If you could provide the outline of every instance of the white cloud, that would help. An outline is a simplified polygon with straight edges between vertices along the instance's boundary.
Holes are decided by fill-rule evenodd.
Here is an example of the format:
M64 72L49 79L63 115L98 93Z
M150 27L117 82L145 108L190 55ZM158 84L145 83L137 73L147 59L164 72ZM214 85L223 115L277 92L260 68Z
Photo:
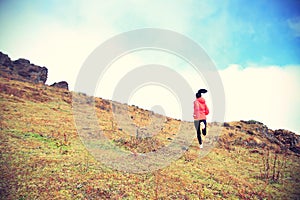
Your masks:
M256 67L248 67L243 69L240 65L232 65L227 68L220 71L225 91L227 105L226 112L226 121L231 121L245 119L247 120L252 119L260 121L264 123L271 128L275 129L284 128L300 133L300 127L297 119L299 119L300 103L300 96L299 92L300 84L300 70L299 66L288 66L284 67L272 66L260 68Z
M128 75L133 70L145 65L153 64L167 67L177 72L177 75L182 77L191 88L189 88L195 92L200 88L197 87L205 87L205 82L199 74L188 63L177 56L168 52L157 50L144 50L140 51L135 51L120 58L107 68L102 77L99 77L99 81L96 90L95 95L108 99L113 99L113 93L120 88L116 88L120 80ZM166 115L178 119L182 119L182 107L181 103L190 103L191 105L190 115L192 119L192 102L194 99L194 93L190 98L190 102L180 102L177 95L169 85L162 85L162 83L156 83L152 82L141 86L137 85L138 90L132 92L132 96L127 103L130 105L137 105L140 107L147 109L157 106L161 107ZM178 80L170 80L169 74L164 74L165 78L172 82L180 81ZM147 76L147 74L143 74L143 76Z
M298 123L300 107L300 95L298 91L300 87L300 66L261 66L253 65L244 67L237 65L231 65L227 68L223 70L219 70L219 74L222 80L226 99L226 106L225 121L248 120L253 119L262 122L272 129L284 128L295 132L300 133L300 127ZM202 74L197 73L190 65L177 56L164 52L152 50L143 50L145 51L134 52L119 59L108 68L103 77L100 77L99 88L101 90L96 91L96 96L100 96L109 99L111 99L119 80L126 76L129 71L146 64L160 64L171 68L176 71L182 76L195 92L201 87L210 89ZM151 84L140 88L134 91L128 103L137 105L143 108L150 109L154 106L158 105L162 107L167 115L176 118L181 118L180 103L176 98L176 94L166 90L166 88ZM211 121L214 108L211 95L210 91L205 97L212 114L208 116L208 120ZM192 117L192 101L196 98L192 95L190 104L191 108L190 112Z
M49 6L49 13L38 10L42 3L35 6L29 6L21 4L15 5L21 7L22 11L15 16L10 16L10 13L6 13L7 18L11 18L11 27L7 22L5 25L5 32L2 36L2 40L7 44L2 49L14 59L17 59L21 57L29 59L34 64L46 66L49 70L49 74L47 83L50 84L56 81L67 80L72 90L77 75L83 62L96 47L106 40L117 34L127 31L140 28L152 27L169 29L183 33L189 28L192 15L186 11L190 9L192 4L173 3L172 1L158 2L152 2L129 0L131 1L91 1L87 3L83 1L70 2L63 4L59 1ZM14 33L14 38L11 39L11 33Z
M25 57L30 59L33 63L37 64L41 63L49 69L47 83L50 84L56 81L66 80L70 84L70 88L73 89L76 79L78 73L83 63L88 56L104 39L110 35L112 31L108 28L102 31L102 37L98 36L97 32L91 31L87 31L83 29L76 29L66 28L61 25L56 23L52 24L50 23L47 27L40 29L40 33L37 39L25 53Z
M166 88L165 86L157 84L151 84L147 85L143 85L140 87L135 91L134 90L131 97L129 100L128 104L131 105L138 105L138 106L148 110L152 110L157 112L161 112L158 114L163 114L167 116L171 116L177 119L181 119L182 114L180 101L179 101L177 96L172 91L170 88ZM162 108L158 111L156 111L155 108Z
M198 30L193 25L194 19L201 20L213 14L218 8L206 2L195 2L191 1L183 3L175 3L172 1L138 1L134 0L124 1L88 1L90 2L80 1L64 3L60 1L54 1L49 4L49 9L44 10L46 3L38 3L32 6L25 3L16 3L15 7L19 7L21 10L14 15L10 12L5 12L5 16L11 19L9 23L3 24L4 32L0 40L4 45L2 50L16 60L21 57L29 59L34 64L46 66L49 70L49 74L47 83L50 84L56 81L65 80L70 84L70 88L73 88L78 73L83 62L96 47L106 40L117 34L131 30L148 27L169 29L187 35L195 35L194 31L200 32L206 28ZM215 37L211 39L207 37L210 41L216 41ZM207 29L205 34L211 34Z

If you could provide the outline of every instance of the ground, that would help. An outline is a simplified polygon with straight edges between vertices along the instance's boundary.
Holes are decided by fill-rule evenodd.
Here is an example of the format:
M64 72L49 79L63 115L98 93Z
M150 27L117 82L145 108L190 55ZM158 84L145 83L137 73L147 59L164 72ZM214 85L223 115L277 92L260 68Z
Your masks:
M180 158L172 162L167 166L158 170L141 173L131 173L127 171L118 171L98 161L94 157L83 144L78 134L75 124L72 100L73 93L63 89L55 88L40 84L33 84L0 78L0 153L0 199L7 199L300 199L299 188L300 184L299 177L300 168L299 155L273 142L260 131L265 129L263 124L255 123L232 122L220 126L221 130L215 143L207 152L200 150L195 138ZM112 110L119 106L125 106L99 98L92 101L91 106L95 106L99 125L114 145L128 152L147 154L169 144L175 139L179 124L188 122L163 117L135 106L128 107L127 111L136 125L142 127L146 127L150 120L162 120L163 128L159 129L152 137L141 137L135 133L128 136L126 130L118 128L117 123L113 117ZM206 149L214 138L209 136L216 125L210 123L208 127L209 132L204 141ZM84 102L92 98L82 94L77 94ZM145 134L149 130L141 128L139 133ZM190 122L190 132L194 127Z

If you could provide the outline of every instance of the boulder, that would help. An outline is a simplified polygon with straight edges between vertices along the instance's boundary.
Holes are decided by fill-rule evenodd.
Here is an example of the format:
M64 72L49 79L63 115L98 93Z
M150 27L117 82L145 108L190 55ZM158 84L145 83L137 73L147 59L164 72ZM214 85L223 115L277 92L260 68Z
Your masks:
M298 136L294 133L287 130L279 129L274 131L274 135L282 144L287 145L290 147L293 147L298 146L300 141L299 140L299 136L297 137Z
M48 70L46 67L41 67L30 63L30 61L25 59L21 58L17 60L13 61L7 55L0 52L0 71L1 71L0 75L4 77L12 79L17 80L35 83L41 83L45 84L46 80L47 80Z
M11 60L8 55L4 54L1 52L0 53L0 65L8 67L12 64Z
M56 84L56 82L51 85L53 87L61 88L69 90L68 89L68 83L65 81L62 81L58 82Z
M226 122L224 122L223 125L225 127L230 127L230 124Z

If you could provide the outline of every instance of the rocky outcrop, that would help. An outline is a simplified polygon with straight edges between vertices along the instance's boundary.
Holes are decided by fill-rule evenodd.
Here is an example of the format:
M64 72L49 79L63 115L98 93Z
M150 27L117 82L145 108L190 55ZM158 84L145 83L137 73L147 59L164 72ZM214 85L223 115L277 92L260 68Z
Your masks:
M29 60L21 58L17 60L13 61L11 60L9 56L1 52L0 53L0 76L14 80L16 80L34 83L40 83L44 84L47 80L48 70L46 67L42 67L32 64ZM66 89L68 90L68 83L65 81L60 81L62 82L55 83L50 86Z
M7 56L9 55L3 54L1 51L0 53L0 65L6 66L10 66L11 64L11 59Z
M244 121L246 120L241 120L238 122L233 122L227 123L226 121L223 125L224 129L226 129L229 133L228 135L231 139L237 132L241 132L245 134L247 138L246 140L242 138L238 138L234 140L234 144L244 145L248 146L257 147L263 147L268 146L272 148L277 145L280 149L285 150L289 150L295 152L296 154L300 154L300 136L293 132L286 130L282 129L274 130L270 129L262 123L254 120ZM261 140L261 142L258 142L257 138Z
M277 140L280 141L281 145L289 149L294 152L299 154L300 152L300 137L294 133L287 130L279 129L277 130L275 130L274 133L273 133Z
M45 67L41 67L30 63L30 61L25 59L21 58L17 60L13 61L7 55L0 52L0 71L1 71L0 75L4 77L12 79L17 80L35 83L41 83L45 84L45 83L47 79L48 69Z
M65 81L62 81L58 82L56 84L56 82L51 85L53 87L61 88L64 89L68 90L68 83Z

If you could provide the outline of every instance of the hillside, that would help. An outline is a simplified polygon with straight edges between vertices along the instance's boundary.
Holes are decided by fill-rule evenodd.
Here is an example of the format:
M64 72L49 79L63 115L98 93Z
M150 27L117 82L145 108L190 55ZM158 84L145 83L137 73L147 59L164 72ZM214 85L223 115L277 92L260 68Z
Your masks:
M136 106L129 106L99 98L88 97L84 94L76 94L65 89L47 86L43 83L24 82L20 80L11 80L8 76L0 78L0 107L1 111L0 130L1 153L0 166L0 199L225 199L299 199L300 151L299 136L286 130L270 130L264 124L254 121L242 121L225 123L221 125L221 131L219 137L213 133L220 126L215 123L208 124L209 135L203 140L206 146L203 150L199 149L196 139L192 139L192 144L184 149L183 155L163 168L143 173L132 173L125 170L116 170L105 164L99 162L83 144L82 138L77 132L74 117L74 100L80 105L85 104L96 110L97 120L106 137L115 145L126 152L131 152L133 156L154 152L176 140L179 126L185 127L184 131L195 134L193 124L165 117L149 111L141 109ZM115 121L114 114L116 109L120 111L120 116L128 115L137 128L132 132L118 127L118 123L122 123L122 119ZM93 135L93 126L90 130L82 128L90 133L89 139L97 137ZM156 133L149 137L143 137L143 134ZM155 123L163 126L148 126ZM87 111L78 109L81 113ZM105 153L104 147L101 152Z

